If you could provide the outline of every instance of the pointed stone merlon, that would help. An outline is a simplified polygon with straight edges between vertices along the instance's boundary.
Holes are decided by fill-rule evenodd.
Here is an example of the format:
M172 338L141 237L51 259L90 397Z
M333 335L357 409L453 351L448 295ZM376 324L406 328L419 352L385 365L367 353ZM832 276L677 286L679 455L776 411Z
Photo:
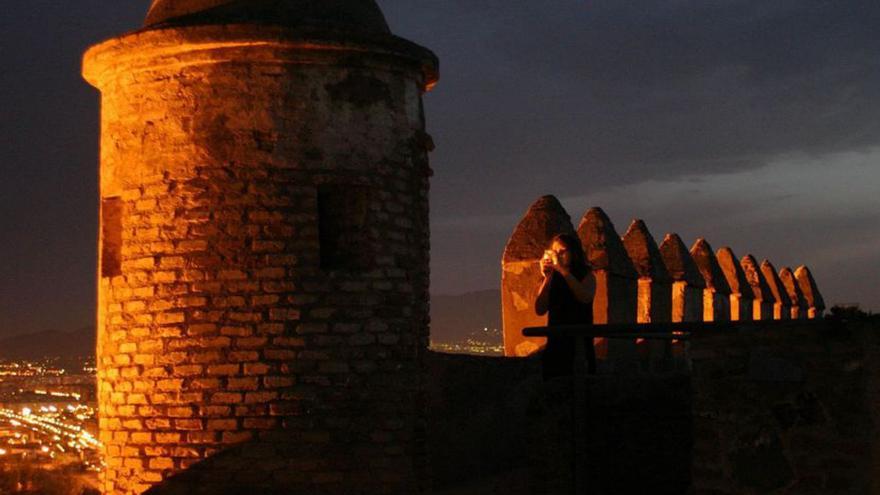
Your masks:
M750 286L754 297L753 301L752 316L752 320L770 320L774 319L774 306L777 301L772 292L766 278L761 270L760 266L752 254L748 254L740 260L740 265L747 280Z
M504 350L506 356L527 356L542 348L547 339L541 338L524 338L521 332L524 327L547 325L547 316L537 316L534 304L542 277L539 263L544 251L555 236L559 234L575 235L570 217L556 198L548 195L540 198L531 206L514 230L507 244L503 255L501 289Z
M637 311L636 318L638 323L663 322L670 322L672 311L672 281L655 240L642 220L638 219L632 222L622 240L626 251L638 276L637 305Z
M825 303L813 276L808 267L802 265L795 270L794 274L808 307L807 312L807 318L812 319L821 318L826 308Z
M753 307L754 295L739 261L730 247L722 247L716 253L717 260L731 291L730 298L730 317L731 321L749 321L753 319Z
M584 214L577 230L577 234L582 244L587 261L592 267L597 284L593 307L593 315L594 323L636 323L637 274L618 233L610 219L601 208L593 207Z
M637 274L618 234L611 220L601 208L595 207L588 210L583 216L577 230L586 258L592 269L596 283L596 288L593 303L593 322L598 324L609 323L635 323L637 308ZM635 349L634 343L617 339L597 338L595 342L597 359L634 357Z
M792 270L788 267L783 267L779 272L779 276L791 302L791 319L805 319L807 316L807 304L803 294Z
M706 286L705 282L690 252L677 234L673 233L666 235L659 248L665 265L672 280L672 301L671 322L688 322L703 321L703 292Z
M703 320L707 322L718 321L728 321L730 317L730 295L731 291L711 246L705 239L699 237L692 247L690 252L706 284L704 291Z
M791 301L780 277L772 263L767 260L763 260L760 266L761 271L764 276L772 294L775 300L773 311L773 320L787 320L791 318Z

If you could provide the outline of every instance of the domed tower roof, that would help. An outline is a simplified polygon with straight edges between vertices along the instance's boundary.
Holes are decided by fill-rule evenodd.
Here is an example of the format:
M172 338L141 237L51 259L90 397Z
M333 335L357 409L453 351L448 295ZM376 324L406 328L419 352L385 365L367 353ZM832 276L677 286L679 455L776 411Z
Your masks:
M623 237L623 244L639 276L651 278L655 283L667 284L671 282L670 276L667 270L658 247L654 239L643 220L637 218L631 224Z
M503 255L503 262L512 262L539 259L553 237L560 234L576 235L569 216L558 200L553 195L545 195L534 202L516 227L508 242Z
M674 281L680 281L687 282L691 287L705 288L705 281L700 273L698 268L690 253L678 234L671 233L666 235L659 248L665 265L670 275Z
M616 275L636 280L638 276L624 247L621 239L609 217L601 208L595 207L588 210L584 215L577 229L577 233L583 247L588 262L593 269L604 270Z
M712 289L717 293L729 295L731 290L710 244L704 238L698 238L690 251L698 268L704 279L708 288Z
M145 27L216 24L265 24L299 28L312 28L375 34L391 34L382 12L374 0L153 0L144 23Z

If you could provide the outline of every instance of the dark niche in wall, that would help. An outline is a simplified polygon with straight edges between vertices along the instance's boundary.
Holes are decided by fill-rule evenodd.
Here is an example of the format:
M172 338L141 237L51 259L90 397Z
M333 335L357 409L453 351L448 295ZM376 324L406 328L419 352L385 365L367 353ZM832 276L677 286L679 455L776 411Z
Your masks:
M375 257L374 249L369 239L368 221L369 215L369 191L367 187L347 184L325 184L318 187L318 206L320 253L320 267L326 271L342 270L351 271L363 271L371 268Z
M102 199L101 210L101 277L113 277L121 275L122 220L123 209L124 205L120 197L110 197Z

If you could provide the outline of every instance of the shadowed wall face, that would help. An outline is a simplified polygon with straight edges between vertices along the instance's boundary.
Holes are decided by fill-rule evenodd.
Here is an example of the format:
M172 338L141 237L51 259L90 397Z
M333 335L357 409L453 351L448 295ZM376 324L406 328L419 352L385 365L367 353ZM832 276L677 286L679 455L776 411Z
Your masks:
M436 61L428 51L399 40L300 40L282 27L237 25L184 27L137 33L103 43L87 53L83 72L102 93L101 189L102 217L98 320L98 375L101 439L105 446L104 493L135 494L157 484L181 483L187 493L238 487L256 491L325 489L358 493L416 492L423 476L423 354L428 342L428 161L420 94L432 81Z

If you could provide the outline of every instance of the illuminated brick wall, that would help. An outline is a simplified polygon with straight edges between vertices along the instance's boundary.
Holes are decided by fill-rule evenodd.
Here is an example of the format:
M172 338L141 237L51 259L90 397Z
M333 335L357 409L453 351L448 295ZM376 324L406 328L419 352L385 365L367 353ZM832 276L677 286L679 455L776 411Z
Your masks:
M282 489L298 493L417 493L423 474L424 386L423 355L428 344L428 191L430 138L424 132L421 95L435 80L436 60L427 50L396 38L311 39L282 27L247 25L207 25L147 30L101 43L86 54L83 74L102 94L100 190L102 202L98 316L98 371L100 438L104 445L103 490L109 494L136 494L157 485L194 493L247 488L253 494Z

